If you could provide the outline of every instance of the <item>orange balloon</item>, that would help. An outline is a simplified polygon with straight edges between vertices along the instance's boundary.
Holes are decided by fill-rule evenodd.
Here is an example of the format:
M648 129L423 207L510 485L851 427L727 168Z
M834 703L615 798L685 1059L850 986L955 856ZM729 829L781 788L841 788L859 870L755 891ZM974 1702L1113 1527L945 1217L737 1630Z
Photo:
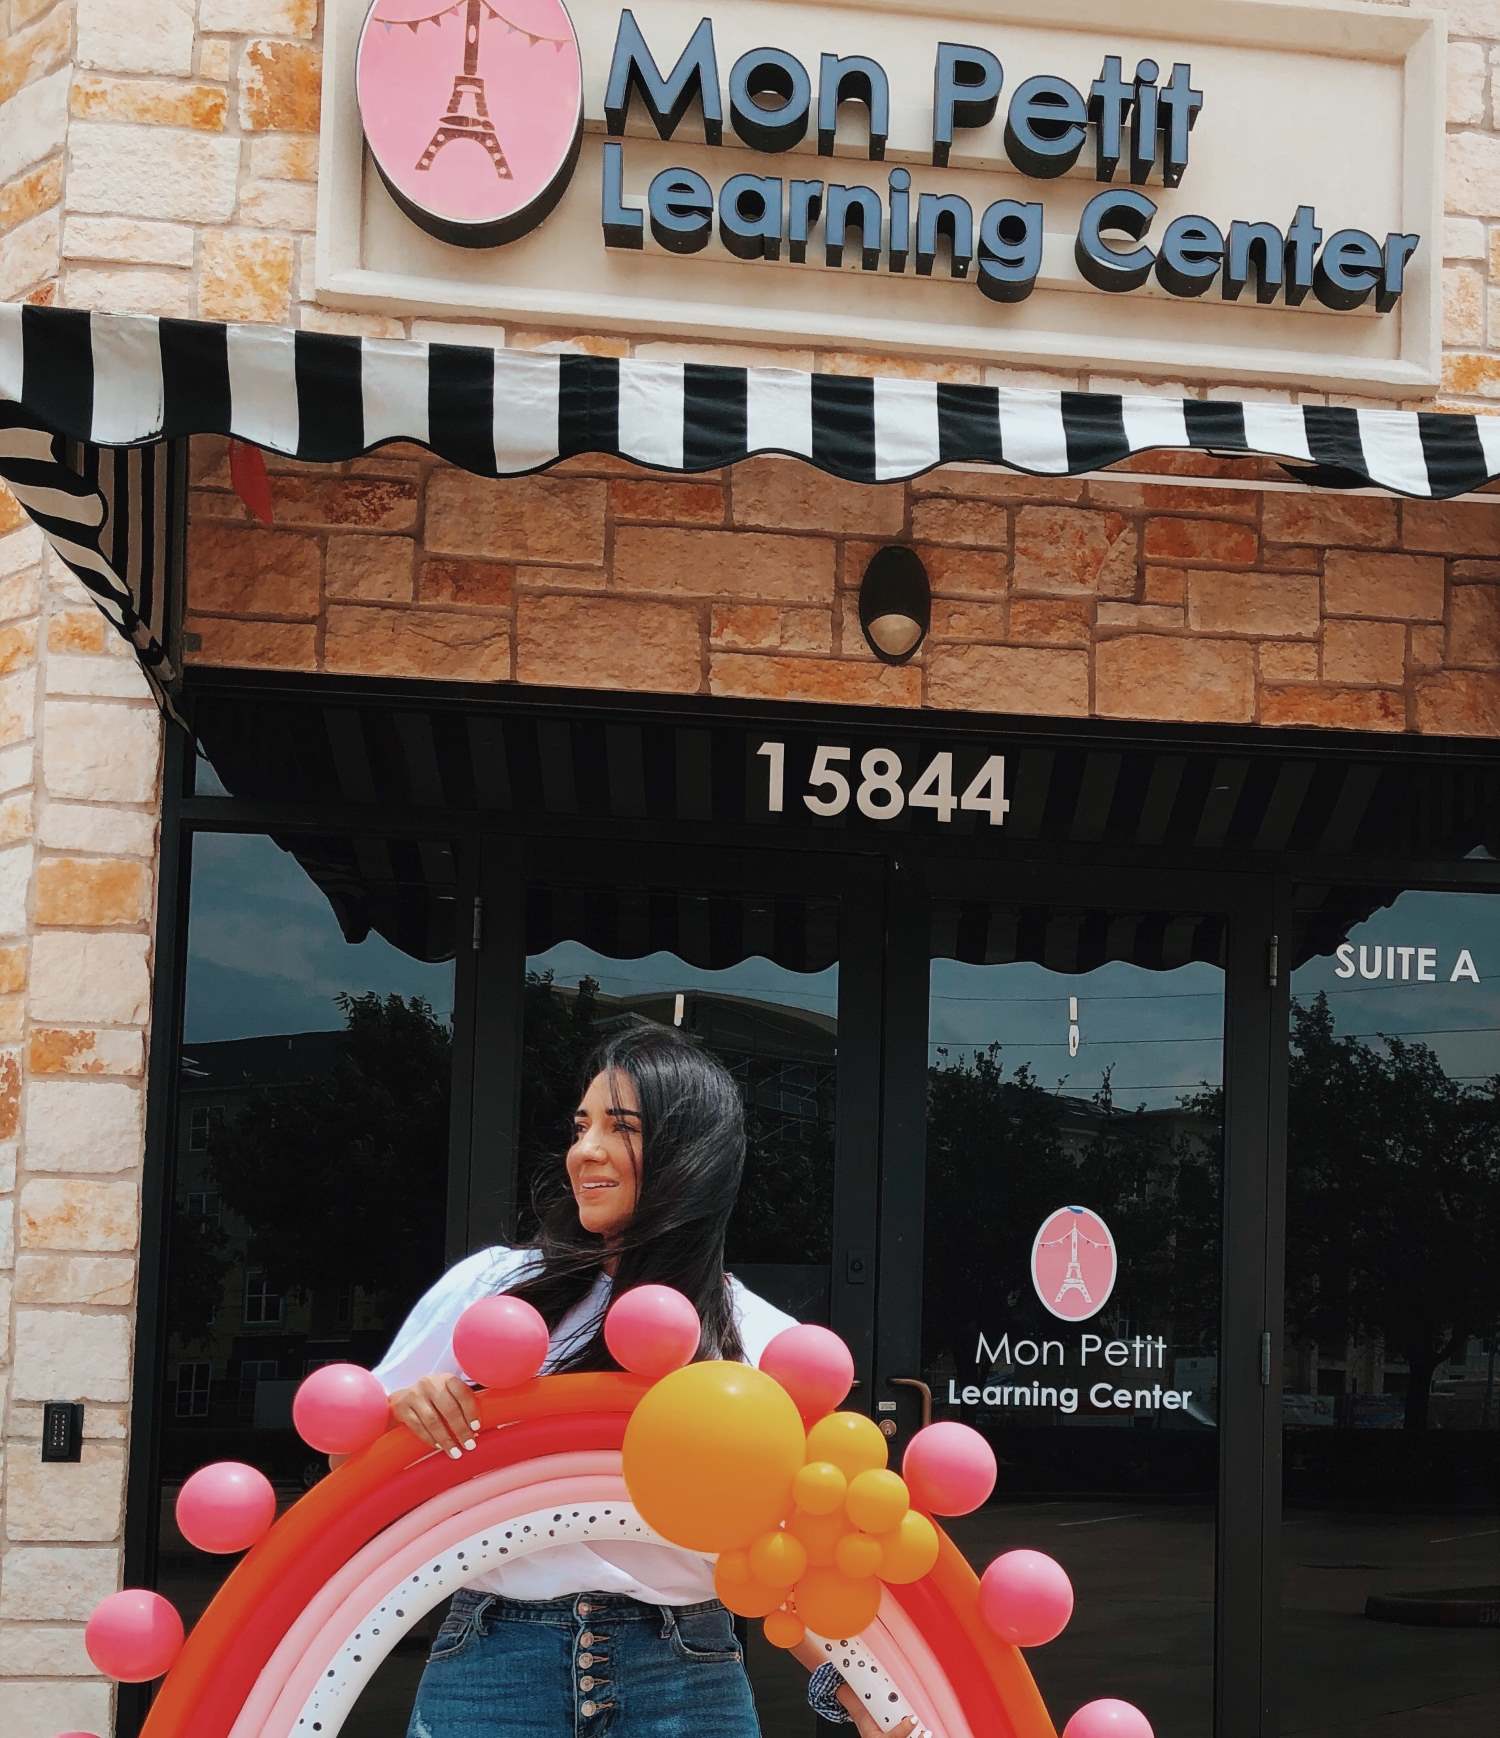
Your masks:
M908 1510L896 1528L880 1536L878 1541L881 1551L880 1577L892 1585L906 1585L922 1579L936 1566L940 1552L940 1541L937 1529L929 1519L916 1510Z
M808 1561L806 1548L796 1536L783 1530L765 1534L754 1542L749 1553L749 1573L753 1579L767 1586L789 1588L804 1573Z
M759 1536L776 1528L791 1507L793 1480L806 1459L801 1417L787 1392L769 1376L739 1363L706 1361L674 1371L652 1386L639 1401L626 1429L622 1447L622 1470L632 1501L650 1526L672 1543L686 1549L714 1553L749 1545Z
M715 1590L719 1599L732 1613L747 1618L764 1618L785 1602L787 1591L785 1587L769 1587L756 1581L750 1576L737 1573L732 1565L726 1566L726 1559L721 1557L715 1571Z
M797 1615L785 1610L777 1610L766 1617L763 1627L766 1639L771 1646L787 1650L794 1649L802 1643L806 1635L806 1625Z
M794 1499L798 1507L810 1514L819 1515L830 1514L841 1507L847 1494L848 1480L843 1471L831 1462L814 1460L808 1463L799 1471L794 1482Z
M878 1574L882 1563L882 1551L877 1539L863 1533L849 1533L838 1542L835 1554L835 1564L839 1571L852 1579L864 1579Z
M828 1639L851 1639L869 1626L878 1614L881 1597L880 1583L872 1579L852 1579L831 1568L811 1568L796 1586L795 1597L798 1615L811 1631Z
M818 1421L808 1433L806 1441L806 1458L811 1461L827 1461L838 1467L851 1482L862 1472L883 1468L887 1465L887 1441L873 1421L857 1413L835 1412Z
M842 1513L827 1515L811 1515L799 1510L788 1523L788 1529L804 1546L809 1564L826 1568L833 1564L838 1543L850 1531Z
M864 1532L878 1534L894 1530L910 1507L909 1491L903 1479L893 1471L878 1469L859 1474L850 1484L844 1508L850 1520Z

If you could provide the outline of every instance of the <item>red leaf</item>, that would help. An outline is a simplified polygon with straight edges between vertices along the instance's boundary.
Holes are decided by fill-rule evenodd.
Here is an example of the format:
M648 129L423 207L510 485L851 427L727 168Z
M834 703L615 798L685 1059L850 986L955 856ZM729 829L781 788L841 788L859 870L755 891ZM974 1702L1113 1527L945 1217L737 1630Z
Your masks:
M252 516L263 524L270 525L273 521L271 486L263 454L259 448L236 440L231 440L229 450L231 480L236 493Z

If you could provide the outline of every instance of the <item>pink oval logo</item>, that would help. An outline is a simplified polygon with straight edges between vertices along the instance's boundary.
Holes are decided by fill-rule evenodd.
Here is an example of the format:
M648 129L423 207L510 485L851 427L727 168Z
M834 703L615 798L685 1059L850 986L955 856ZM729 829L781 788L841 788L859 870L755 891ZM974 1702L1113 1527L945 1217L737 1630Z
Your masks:
M1093 1212L1075 1205L1058 1209L1045 1220L1036 1235L1031 1256L1032 1280L1040 1300L1052 1315L1071 1323L1090 1319L1103 1308L1113 1290L1119 1268L1115 1242L1103 1220Z
M374 0L360 36L356 85L363 130L374 162L393 199L414 222L438 238L471 248L501 245L532 230L553 210L570 181L581 145L583 112L582 73L578 37L562 0Z

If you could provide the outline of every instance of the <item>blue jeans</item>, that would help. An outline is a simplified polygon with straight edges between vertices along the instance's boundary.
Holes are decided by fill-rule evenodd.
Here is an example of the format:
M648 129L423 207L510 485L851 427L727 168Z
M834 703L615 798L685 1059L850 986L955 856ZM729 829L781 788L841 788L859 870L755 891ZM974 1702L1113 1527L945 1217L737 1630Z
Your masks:
M464 1590L457 1593L432 1645L406 1738L759 1738L760 1728L740 1648L728 1612L717 1601L677 1608L651 1606L620 1596L589 1594L543 1602L520 1601Z

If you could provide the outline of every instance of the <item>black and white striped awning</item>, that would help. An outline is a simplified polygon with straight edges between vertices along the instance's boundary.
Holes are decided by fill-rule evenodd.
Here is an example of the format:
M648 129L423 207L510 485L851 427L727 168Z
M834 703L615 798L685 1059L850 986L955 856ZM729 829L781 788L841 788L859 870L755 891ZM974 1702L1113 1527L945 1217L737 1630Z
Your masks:
M986 463L1045 478L1094 471L1153 449L1259 456L1307 468L1309 479L1343 487L1377 486L1414 499L1447 499L1500 477L1500 419L1394 410L1077 393L508 351L0 304L0 474L160 681L173 674L165 649L170 590L162 563L171 502L163 445L197 434L223 434L302 461L340 462L394 440L413 441L477 475L525 475L579 454L610 454L673 473L716 468L756 454L790 454L842 478L874 484L909 479L946 462Z

